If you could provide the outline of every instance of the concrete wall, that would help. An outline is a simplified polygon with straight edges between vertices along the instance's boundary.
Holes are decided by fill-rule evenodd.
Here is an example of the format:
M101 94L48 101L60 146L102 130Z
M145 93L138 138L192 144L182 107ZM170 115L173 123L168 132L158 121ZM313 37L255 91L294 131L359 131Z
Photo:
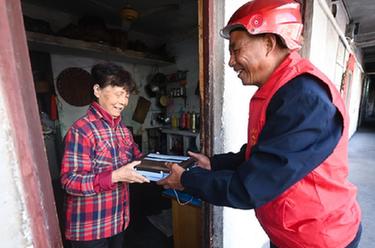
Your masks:
M315 65L331 79L339 90L341 81L335 79L336 65L336 61L339 42L339 38L336 31L326 16L326 14L318 3L318 1L314 1L313 20L312 33L311 44L310 59L314 65ZM340 68L343 70L341 72L337 72L338 75L342 74L344 68Z
M0 41L0 141L0 184L1 188L0 217L2 224L0 228L0 238L2 242L1 247L62 247L61 240L56 213L51 183L48 170L47 160L45 155L40 122L29 60L21 10L20 1L6 0L0 0L0 27L2 34Z
M350 137L356 132L358 124L360 111L361 98L363 85L364 84L363 79L363 74L361 70L357 67L356 67L353 74L353 79L351 87L350 96L350 104L348 109L349 117L350 115L350 120L349 133Z
M351 52L353 52L343 40L346 40L350 42L350 38L344 37L346 24L348 23L348 18L343 6L338 1L338 5L336 18L333 18L330 13L330 6L323 0L313 0L313 21L310 51L310 60L323 72L330 78L339 90L341 84L342 76L345 71L347 61ZM352 136L357 128L359 113L362 83L362 71L360 63L357 61L354 72L353 78L348 90L349 94L347 103L348 111L350 118L350 124L349 135Z
M223 152L237 152L243 144L247 143L247 132L249 101L256 89L254 86L243 86L241 81L237 76L233 69L228 66L229 56L228 45L230 45L226 39L223 47L225 55L223 63L225 63L224 71L224 75L222 107L222 133L217 135L219 138L222 134L223 140ZM253 210L242 210L224 207L223 212L223 241L224 247L234 247L238 248L257 247L268 247L268 238L255 217ZM225 1L225 24L228 20L236 9L247 1L245 0ZM213 82L219 84L222 82Z
M186 37L182 37L183 39L179 37L175 37L175 39L171 39L168 44L169 49L170 53L176 55L176 61L175 65L165 67L160 70L167 74L172 73L178 70L187 70L187 95L186 108L184 105L184 100L181 98L174 98L168 108L169 115L175 114L179 112L180 108L182 108L189 112L193 111L199 114L200 108L199 96L195 92L198 82L198 71L199 67L198 58L198 35L196 31L190 34Z
M1 247L32 247L33 243L32 231L30 221L30 216L25 201L26 194L23 189L20 171L19 168L20 165L15 153L15 146L12 133L10 121L7 111L7 107L4 102L5 96L1 86L0 89L0 142L0 172L1 178L0 182L1 196L0 209L1 207L0 216L1 221L0 230ZM1 74L0 77L0 84L6 84L2 80Z

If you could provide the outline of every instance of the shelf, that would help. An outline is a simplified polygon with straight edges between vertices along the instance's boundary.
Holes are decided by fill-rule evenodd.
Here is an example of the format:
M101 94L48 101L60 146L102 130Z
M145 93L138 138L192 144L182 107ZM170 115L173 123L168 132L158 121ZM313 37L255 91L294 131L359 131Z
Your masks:
M164 133L175 135L188 136L193 137L197 137L199 136L199 132L195 132L184 130L169 128L163 128L162 127L161 132Z
M166 134L167 144L167 154L187 155L187 151L193 147L194 147L198 150L199 150L198 146L199 142L199 133L197 132L193 132L185 130L172 129L166 128L162 128L161 132ZM181 147L180 148L182 153L180 154L175 153L176 151L175 147L176 143L180 143Z
M39 33L31 32L26 32L28 43L30 50L35 50L39 51L60 53L73 55L94 57L107 60L115 60L138 64L157 65L162 66L175 64L173 62L167 61L157 57L156 55L152 55L142 52L130 50L122 50L119 48L98 43L72 39Z

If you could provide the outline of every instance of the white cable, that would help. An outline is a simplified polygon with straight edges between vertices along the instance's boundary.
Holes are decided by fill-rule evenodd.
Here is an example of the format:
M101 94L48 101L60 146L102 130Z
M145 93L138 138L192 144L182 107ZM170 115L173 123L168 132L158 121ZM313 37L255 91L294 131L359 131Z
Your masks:
M191 195L191 199L187 200L189 201L181 202L180 200L177 192L174 188L173 191L176 197L176 199L179 205L186 205L192 202L194 197L192 196Z

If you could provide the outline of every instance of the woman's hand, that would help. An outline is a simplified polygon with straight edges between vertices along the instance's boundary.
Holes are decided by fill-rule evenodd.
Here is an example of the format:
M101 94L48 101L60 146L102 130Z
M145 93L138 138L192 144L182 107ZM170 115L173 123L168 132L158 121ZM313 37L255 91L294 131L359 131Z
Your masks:
M211 170L211 166L209 158L205 155L201 153L196 153L189 151L188 150L188 155L193 158L197 161L197 166L198 166L204 169Z
M133 183L139 183L150 182L147 178L138 173L134 168L137 165L141 163L141 161L134 161L132 162L127 164L112 172L112 183L120 182Z

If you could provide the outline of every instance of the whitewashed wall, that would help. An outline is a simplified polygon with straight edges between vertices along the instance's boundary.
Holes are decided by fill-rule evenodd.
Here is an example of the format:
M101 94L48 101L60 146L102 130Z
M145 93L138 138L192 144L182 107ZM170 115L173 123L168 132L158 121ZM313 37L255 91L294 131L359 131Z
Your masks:
M2 247L32 247L33 245L32 228L31 227L30 218L25 201L28 195L24 192L22 182L19 162L15 153L15 147L13 135L14 130L11 130L11 126L9 117L7 113L6 106L4 101L5 97L0 87L0 142L0 173L1 177L0 184L1 191L0 212L0 218L1 222L0 229L0 238ZM0 84L6 83L0 78Z
M169 49L170 53L176 55L176 61L175 65L170 66L162 68L162 71L167 74L175 72L178 70L187 71L187 82L186 86L187 92L187 97L186 106L184 106L184 100L181 98L174 98L168 108L168 113L171 115L179 112L182 107L186 111L199 113L200 107L199 96L195 94L195 92L198 82L198 72L199 68L198 53L198 35L196 30L194 30L188 36L183 38L177 37L169 41Z
M310 60L323 72L330 78L339 90L340 88L342 76L345 70L350 51L344 45L339 36L345 34L345 28L348 21L347 15L343 6L338 2L337 14L333 23L329 12L330 6L323 0L314 0L313 20L311 41ZM352 136L357 128L359 113L362 83L362 74L361 67L358 61L357 61L350 90L348 89L350 93L350 102L348 110L350 118L350 126L349 135ZM341 38L346 39L342 36Z
M247 141L248 108L250 99L257 87L252 86L243 86L241 81L237 76L233 69L228 66L229 57L228 46L228 41L225 41L225 45L223 49L225 50L225 58L224 81L223 114L222 118L223 126L223 138L224 152L237 152ZM253 248L268 247L268 238L264 232L256 218L253 210L242 210L225 207L223 211L223 242L225 248L246 248L251 247ZM225 1L225 24L238 7L247 2L246 0Z
M350 104L348 110L348 111L350 118L350 122L349 133L350 137L356 132L359 119L361 99L363 84L362 71L357 67L356 67L353 74L353 82L351 86L350 99Z
M310 59L314 65L315 65L323 72L332 80L336 79L335 78L336 57L339 38L334 28L326 16L326 14L317 2L319 1L314 1L313 20L311 42ZM336 80L335 85L339 88L340 86L340 82Z

